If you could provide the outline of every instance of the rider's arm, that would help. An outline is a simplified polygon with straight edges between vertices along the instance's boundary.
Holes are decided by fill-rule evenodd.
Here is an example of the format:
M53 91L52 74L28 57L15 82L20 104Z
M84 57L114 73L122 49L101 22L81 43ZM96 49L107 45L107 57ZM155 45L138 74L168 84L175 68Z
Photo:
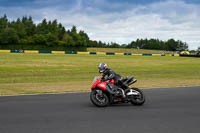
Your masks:
M111 80L115 77L115 73L111 70L108 71L108 77L104 80Z
M102 81L106 81L106 74L104 73L101 77L101 81L104 82Z

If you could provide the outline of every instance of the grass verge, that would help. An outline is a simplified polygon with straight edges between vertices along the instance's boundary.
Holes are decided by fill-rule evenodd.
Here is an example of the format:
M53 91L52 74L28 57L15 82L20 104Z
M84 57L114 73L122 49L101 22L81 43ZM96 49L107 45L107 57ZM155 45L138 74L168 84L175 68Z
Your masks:
M139 80L134 86L141 88L171 87L176 86L185 86L200 85L200 62L199 58L173 57L159 57L137 56L124 56L86 55L75 55L43 54L22 54L2 53L0 56L0 95L30 94L49 93L66 92L89 91L94 77L95 76L99 75L97 67L100 62L105 62L110 67L123 76L134 76Z

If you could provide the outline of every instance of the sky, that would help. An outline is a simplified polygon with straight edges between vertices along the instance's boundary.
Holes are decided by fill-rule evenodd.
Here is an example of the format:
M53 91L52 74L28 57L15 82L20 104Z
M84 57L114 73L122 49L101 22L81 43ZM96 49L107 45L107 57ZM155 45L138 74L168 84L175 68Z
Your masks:
M183 41L188 43L190 50L194 50L200 47L200 0L0 0L0 17L2 17L5 13L10 21L15 20L18 18L22 18L22 16L31 16L36 24L40 23L44 18L48 20L53 20L57 19L58 22L63 24L66 29L70 29L74 24L78 30L83 30L89 35L90 39L95 40L100 40L104 42L116 42L120 44L127 44L139 38L146 38L148 39L153 38L157 38L165 41L172 38Z

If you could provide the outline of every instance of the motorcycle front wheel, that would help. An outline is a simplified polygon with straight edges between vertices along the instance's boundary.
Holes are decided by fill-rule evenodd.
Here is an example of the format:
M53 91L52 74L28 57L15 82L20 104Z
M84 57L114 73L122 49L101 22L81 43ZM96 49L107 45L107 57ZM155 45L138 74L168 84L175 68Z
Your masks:
M136 88L130 88L136 91L137 93L138 91L138 95L132 95L131 98L131 102L133 105L137 105L138 106L143 105L145 102L145 95L144 94L140 89Z
M98 89L94 89L90 94L90 99L92 103L98 107L105 107L109 105L109 99L107 95L102 90Z

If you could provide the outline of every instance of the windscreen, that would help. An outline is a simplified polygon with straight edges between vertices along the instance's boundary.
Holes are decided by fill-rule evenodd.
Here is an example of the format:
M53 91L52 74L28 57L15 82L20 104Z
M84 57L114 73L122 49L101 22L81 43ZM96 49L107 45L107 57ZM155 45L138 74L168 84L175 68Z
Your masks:
M93 80L93 84L98 78L99 80L100 76L95 76Z

